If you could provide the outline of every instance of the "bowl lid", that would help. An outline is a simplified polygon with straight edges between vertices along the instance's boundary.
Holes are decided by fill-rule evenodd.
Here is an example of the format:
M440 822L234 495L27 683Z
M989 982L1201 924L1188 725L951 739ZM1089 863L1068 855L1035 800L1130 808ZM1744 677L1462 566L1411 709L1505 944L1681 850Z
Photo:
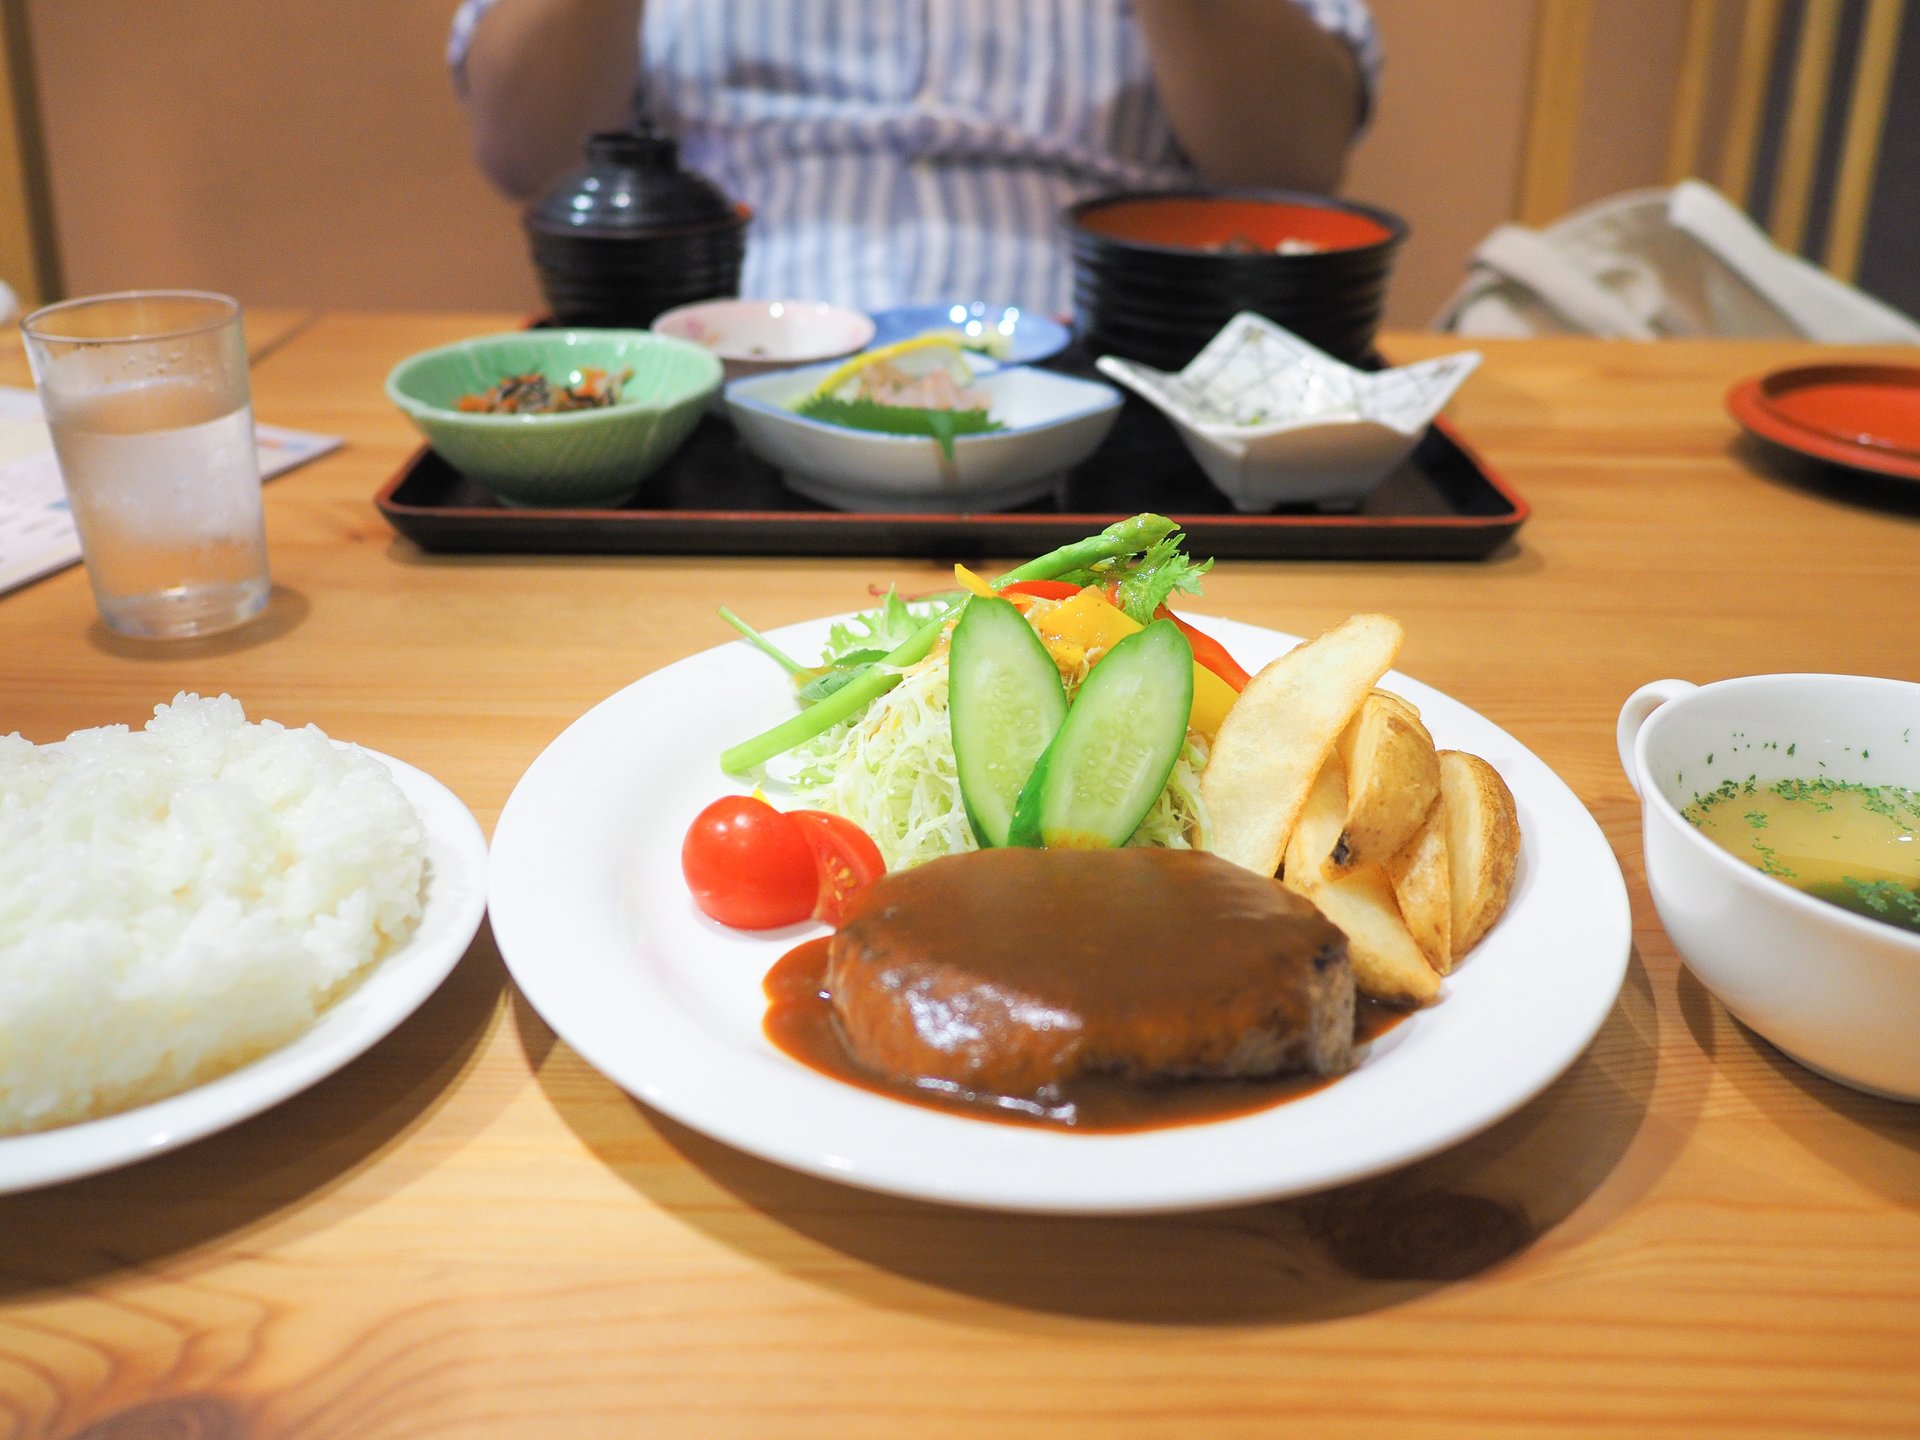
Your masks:
M680 167L677 142L641 119L632 130L596 133L588 141L585 164L561 179L528 214L527 225L536 232L644 234L743 224L743 217L719 186L704 176Z

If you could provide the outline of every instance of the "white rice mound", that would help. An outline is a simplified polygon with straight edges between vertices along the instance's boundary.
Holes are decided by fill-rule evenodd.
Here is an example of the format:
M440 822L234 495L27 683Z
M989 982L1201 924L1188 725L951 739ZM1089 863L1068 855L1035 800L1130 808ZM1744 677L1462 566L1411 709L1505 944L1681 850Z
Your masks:
M421 820L382 763L337 747L317 728L248 723L240 702L182 693L136 734L124 725L75 732L61 746L36 746L17 735L0 736L0 1135L47 1129L150 1102L212 1079L295 1038L377 958L405 943L421 913L426 846Z

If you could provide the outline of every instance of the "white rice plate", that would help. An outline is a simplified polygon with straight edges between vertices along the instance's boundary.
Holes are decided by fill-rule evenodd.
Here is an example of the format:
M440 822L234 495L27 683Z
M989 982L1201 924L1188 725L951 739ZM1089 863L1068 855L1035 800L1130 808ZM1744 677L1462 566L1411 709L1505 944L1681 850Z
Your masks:
M248 723L238 700L182 694L137 733L122 725L75 732L62 745L36 746L17 735L0 737L0 1135L48 1129L147 1103L208 1081L290 1041L356 982L375 960L404 944L421 915L426 846L422 821L382 763L331 742L318 728Z

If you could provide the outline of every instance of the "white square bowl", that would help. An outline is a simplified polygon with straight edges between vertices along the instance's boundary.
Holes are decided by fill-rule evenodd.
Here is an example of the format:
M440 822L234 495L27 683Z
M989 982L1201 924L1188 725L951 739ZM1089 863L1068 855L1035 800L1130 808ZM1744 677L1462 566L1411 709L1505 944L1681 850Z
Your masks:
M1047 493L1101 444L1118 415L1123 397L1110 386L1029 367L996 368L977 375L972 386L990 396L990 414L1004 429L954 438L951 459L931 437L893 435L860 430L803 417L788 407L811 392L836 366L829 363L733 381L724 390L728 411L749 449L779 470L789 488L821 503L845 510L922 512L998 510L1025 503Z

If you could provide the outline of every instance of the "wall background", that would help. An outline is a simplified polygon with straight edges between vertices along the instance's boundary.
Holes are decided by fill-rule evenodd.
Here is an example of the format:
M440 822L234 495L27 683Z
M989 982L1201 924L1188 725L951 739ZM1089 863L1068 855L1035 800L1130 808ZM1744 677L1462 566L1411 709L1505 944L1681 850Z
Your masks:
M56 228L67 291L76 294L153 284L215 288L257 305L393 308L532 308L538 301L513 207L493 195L469 161L464 125L441 59L454 0L191 1L192 24L182 22L183 6L139 0L28 0Z
M145 0L25 0L37 75L59 255L68 294L159 284L218 288L259 306L534 309L540 303L513 207L490 192L469 161L465 128L441 60L452 0L343 0L287 5L247 0L193 0L191 26L178 7ZM1345 192L1403 213L1413 226L1390 299L1389 324L1423 327L1461 277L1472 244L1514 211L1534 33L1535 0L1372 0L1389 57L1374 123L1356 150ZM1574 203L1659 180L1685 11L1673 0L1605 0L1590 43ZM1913 274L1912 225L1877 224L1868 237L1869 272ZM1911 141L1897 111L1888 127L1887 158L1910 154ZM1914 17L1903 49L1920 58L1920 16Z

